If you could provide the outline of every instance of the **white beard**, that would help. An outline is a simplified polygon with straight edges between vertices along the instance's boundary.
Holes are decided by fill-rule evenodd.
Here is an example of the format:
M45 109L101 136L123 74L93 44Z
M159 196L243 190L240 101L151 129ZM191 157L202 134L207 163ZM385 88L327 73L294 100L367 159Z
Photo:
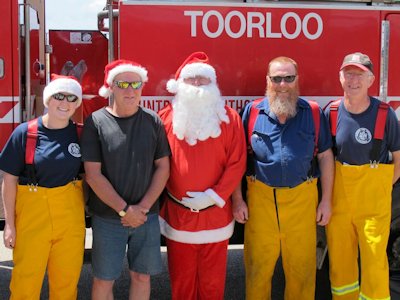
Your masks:
M182 82L178 82L178 90L176 95L172 101L173 113L172 126L173 124L173 132L179 140L184 140L190 145L195 145L198 140L203 141L209 138L216 138L221 134L221 130L220 126L221 122L229 123L229 118L224 107L224 103L217 85L213 84L198 87Z

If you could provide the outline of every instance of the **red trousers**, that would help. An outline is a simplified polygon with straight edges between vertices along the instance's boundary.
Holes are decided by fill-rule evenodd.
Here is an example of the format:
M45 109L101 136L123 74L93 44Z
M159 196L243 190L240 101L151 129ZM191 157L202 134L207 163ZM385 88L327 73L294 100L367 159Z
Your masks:
M170 275L173 300L224 300L226 270L228 240L216 243L202 244L188 244L176 242L172 240L167 239L168 266Z

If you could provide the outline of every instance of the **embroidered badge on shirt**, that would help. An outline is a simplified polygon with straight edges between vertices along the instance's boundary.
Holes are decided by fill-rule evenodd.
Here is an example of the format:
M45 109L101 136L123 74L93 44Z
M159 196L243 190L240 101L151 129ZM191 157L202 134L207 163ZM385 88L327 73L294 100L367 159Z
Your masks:
M76 143L71 143L70 145L69 143L68 149L69 153L73 156L79 158L77 157L81 157L80 148L80 146Z
M370 131L366 128L359 128L355 133L355 139L361 144L367 144L371 141L372 137L372 135Z

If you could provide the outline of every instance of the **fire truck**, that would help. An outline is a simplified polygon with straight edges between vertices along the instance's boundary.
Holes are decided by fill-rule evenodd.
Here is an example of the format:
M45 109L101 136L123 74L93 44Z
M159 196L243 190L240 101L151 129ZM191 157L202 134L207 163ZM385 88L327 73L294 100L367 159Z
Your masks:
M2 40L0 47L0 151L15 127L20 123L43 113L42 91L51 73L74 75L81 81L84 94L82 106L75 116L76 121L83 121L90 112L107 104L108 100L99 97L97 93L102 84L104 66L113 59L122 58L134 60L146 67L149 72L149 81L143 90L142 106L158 111L171 101L172 95L167 92L165 85L188 54L200 50L206 52L217 72L217 80L226 104L238 110L242 109L247 103L265 94L265 74L268 61L277 56L289 56L298 62L301 94L304 99L316 101L322 106L341 97L342 91L339 81L338 69L345 54L359 51L368 54L374 64L375 82L369 93L390 104L400 117L400 0L272 1L241 1L237 0L219 1L148 1L104 0L105 8L97 15L98 31L76 30L46 30L44 0L13 0L0 2L0 33ZM388 249L392 280L400 280L400 184L395 184L393 191L393 208L391 232Z

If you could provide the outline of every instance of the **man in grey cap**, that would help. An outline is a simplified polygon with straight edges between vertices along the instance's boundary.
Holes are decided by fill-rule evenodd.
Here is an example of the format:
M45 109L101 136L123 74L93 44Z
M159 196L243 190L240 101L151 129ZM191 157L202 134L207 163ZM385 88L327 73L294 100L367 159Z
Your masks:
M388 105L367 94L375 79L372 62L367 55L358 52L346 55L340 69L340 80L344 93L343 98L332 103L325 112L330 122L336 156L334 189L332 203L332 216L327 228L327 235L330 265L330 277L333 300L368 299L390 299L389 284L389 274L386 250L390 228L391 197L392 185L399 179L400 167L400 133L398 121L394 112ZM359 283L358 253L360 253L361 277L361 287ZM392 161L388 158L391 151Z

